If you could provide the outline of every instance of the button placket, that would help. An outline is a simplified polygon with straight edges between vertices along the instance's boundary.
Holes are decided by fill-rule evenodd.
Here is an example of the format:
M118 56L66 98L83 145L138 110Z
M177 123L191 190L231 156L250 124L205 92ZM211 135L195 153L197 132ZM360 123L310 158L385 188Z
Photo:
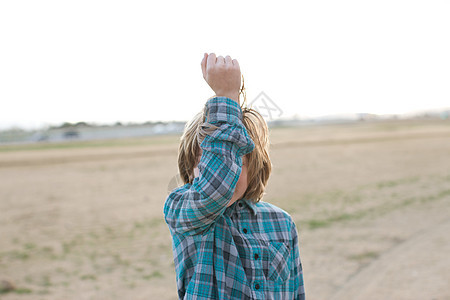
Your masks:
M264 276L262 264L262 249L260 244L254 235L253 236L252 227L253 223L250 222L254 217L248 213L251 212L245 204L241 201L239 201L236 206L236 210L240 223L240 228L241 232L244 236L243 237L249 242L250 246L247 259L251 261L248 262L252 265L254 272L253 278L251 278L251 286L255 294L256 299L262 299L264 292Z
M263 278L263 269L261 255L260 257L261 250L258 243L253 243L251 258L252 258L252 264L254 268L254 280L253 287L256 293L262 293L263 291L263 287L262 289L264 279Z
M245 212L243 215L243 209L242 211L243 205L241 201L240 201L236 204L238 204L238 208L236 210L238 217L239 220L246 220L245 217ZM242 231L245 235L246 234L250 233L249 229L249 225L245 222L243 222L242 227Z

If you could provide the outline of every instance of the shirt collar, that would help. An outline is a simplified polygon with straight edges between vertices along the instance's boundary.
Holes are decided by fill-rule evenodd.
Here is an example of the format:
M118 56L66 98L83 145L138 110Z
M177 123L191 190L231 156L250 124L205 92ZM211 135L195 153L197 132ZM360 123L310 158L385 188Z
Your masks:
M237 209L242 209L245 207L247 207L255 216L257 213L257 211L255 203L250 200L246 199L241 199L232 204L231 206L226 208L225 213L226 215L231 216L232 213Z
M243 205L248 207L251 212L255 215L257 214L257 211L256 206L254 202L248 199L242 199L237 202L239 202L243 203Z

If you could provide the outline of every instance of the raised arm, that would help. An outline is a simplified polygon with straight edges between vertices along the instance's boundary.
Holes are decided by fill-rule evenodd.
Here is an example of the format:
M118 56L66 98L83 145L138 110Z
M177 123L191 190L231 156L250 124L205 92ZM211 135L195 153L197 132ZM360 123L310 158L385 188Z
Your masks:
M202 150L202 155L198 165L199 175L192 182L174 190L166 200L164 211L166 221L171 229L180 234L199 234L205 232L224 211L233 195L242 167L242 156L252 151L254 146L242 122L242 112L239 105L240 70L236 60L232 60L228 55L226 59L205 54L201 64L204 78L210 86L216 93L216 97L210 98L206 104L206 122L218 128L206 136L200 146Z

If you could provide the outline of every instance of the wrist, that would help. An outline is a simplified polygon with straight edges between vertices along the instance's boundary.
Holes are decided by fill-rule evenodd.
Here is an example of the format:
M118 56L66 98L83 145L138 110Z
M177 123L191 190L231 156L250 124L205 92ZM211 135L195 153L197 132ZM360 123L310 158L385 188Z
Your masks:
M240 104L239 97L239 93L216 93L216 97L224 97L229 98L238 103L239 104Z

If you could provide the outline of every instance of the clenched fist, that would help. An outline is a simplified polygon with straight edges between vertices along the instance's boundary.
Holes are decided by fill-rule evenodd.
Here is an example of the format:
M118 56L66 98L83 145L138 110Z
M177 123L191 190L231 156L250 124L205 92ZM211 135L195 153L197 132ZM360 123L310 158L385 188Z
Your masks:
M215 92L216 96L222 96L230 98L240 104L239 99L239 94L241 83L241 76L240 67L236 59L232 60L230 56L222 57L223 56L216 57L214 53L209 54L205 53L201 65L203 76L206 81L211 88Z

